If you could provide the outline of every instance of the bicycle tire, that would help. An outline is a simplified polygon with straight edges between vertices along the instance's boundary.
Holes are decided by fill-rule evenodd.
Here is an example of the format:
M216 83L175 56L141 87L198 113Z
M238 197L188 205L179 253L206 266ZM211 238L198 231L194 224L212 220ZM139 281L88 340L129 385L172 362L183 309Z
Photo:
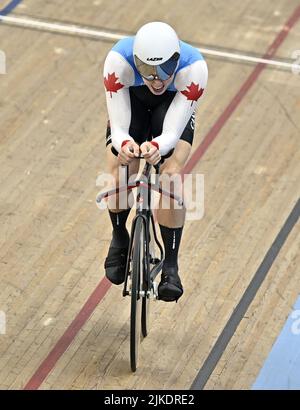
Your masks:
M144 239L145 235L143 222L141 218L137 219L134 234L133 245L132 268L131 302L130 329L130 355L131 369L134 373L137 368L139 347L141 336L141 313L142 297L140 292L143 288L143 269L144 247Z
M146 295L142 300L142 322L141 324L142 334L144 338L148 335L150 318L150 299L151 301L150 295ZM152 234L153 229L150 223L149 226L149 247L150 255L147 255L147 256L149 260L150 256L154 256L153 233ZM150 286L148 282L151 279L147 277L147 272L145 266L144 273L144 277L143 281L145 293L149 290L150 290ZM145 263L148 263L148 259L145 259ZM150 264L149 263L149 268L150 268ZM152 247L153 249L150 248Z

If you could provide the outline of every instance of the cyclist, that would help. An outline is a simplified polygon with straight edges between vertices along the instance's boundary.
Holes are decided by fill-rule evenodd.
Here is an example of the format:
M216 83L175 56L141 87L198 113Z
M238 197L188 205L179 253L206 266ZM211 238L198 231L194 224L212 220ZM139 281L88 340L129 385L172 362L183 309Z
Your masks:
M156 164L162 159L161 173L171 176L180 174L190 154L194 133L195 109L206 87L208 74L207 65L199 51L192 46L179 40L173 28L162 22L151 22L141 27L135 36L122 39L111 49L106 58L104 66L104 81L109 119L106 136L108 170L118 182L119 165L129 165L130 174L138 172L138 162L135 158L141 154L151 164ZM157 216L165 251L165 256L160 283L158 288L159 298L165 301L177 301L184 293L178 270L178 254L185 218L185 209L175 209L173 203L170 209L158 209ZM111 208L108 203L109 213L113 229L112 238L105 264L106 277L114 284L120 284L124 282L129 239L126 223L130 208L122 209L117 205Z

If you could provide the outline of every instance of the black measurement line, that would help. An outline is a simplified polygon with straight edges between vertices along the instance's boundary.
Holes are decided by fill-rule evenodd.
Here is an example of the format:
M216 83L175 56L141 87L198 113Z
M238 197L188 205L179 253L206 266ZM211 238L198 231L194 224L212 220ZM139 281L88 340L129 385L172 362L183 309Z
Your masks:
M299 198L280 231L264 258L262 262L231 316L200 370L191 387L192 390L202 390L205 386L236 330L259 289L286 240L289 234L299 219L300 213L300 198Z

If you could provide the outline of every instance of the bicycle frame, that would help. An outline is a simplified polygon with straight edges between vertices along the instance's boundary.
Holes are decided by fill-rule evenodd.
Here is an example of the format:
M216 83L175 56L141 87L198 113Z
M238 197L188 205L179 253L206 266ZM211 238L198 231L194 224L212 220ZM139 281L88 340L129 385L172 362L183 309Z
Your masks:
M153 281L160 271L161 271L164 257L163 249L157 237L153 214L151 208L151 189L159 191L154 183L154 185L150 182L151 172L151 165L146 162L142 174L142 179L137 181L136 182L138 188L137 199L137 212L132 223L130 242L126 268L125 281L124 283L123 296L129 295L129 291L127 289L129 272L130 266L134 234L136 224L139 218L142 220L146 234L145 251L147 257L145 261L146 281L147 289L145 289L147 298L150 294ZM150 224L152 224L154 239L160 251L160 258L156 260L150 260ZM156 169L156 175L159 175L159 165ZM150 271L150 262L154 265Z
M158 275L162 268L164 258L164 254L162 246L159 241L156 232L153 214L151 207L151 190L158 192L163 195L176 200L180 206L184 205L182 199L175 195L162 189L157 182L157 175L159 175L160 168L160 164L155 166L156 172L156 182L154 185L151 181L151 173L152 165L146 162L141 175L141 179L136 180L133 184L128 184L128 171L127 174L127 184L97 195L96 203L100 203L104 199L117 194L137 188L137 211L132 223L129 248L126 266L126 271L123 292L123 296L129 295L130 293L127 289L130 266L133 244L133 240L136 224L138 219L141 218L143 222L146 235L146 252L147 258L145 266L146 270L147 293L146 297L150 295L151 288L155 278ZM154 240L158 247L160 252L160 258L150 260L150 251L149 247L150 243L150 223L152 225ZM150 271L150 262L153 266L154 265Z

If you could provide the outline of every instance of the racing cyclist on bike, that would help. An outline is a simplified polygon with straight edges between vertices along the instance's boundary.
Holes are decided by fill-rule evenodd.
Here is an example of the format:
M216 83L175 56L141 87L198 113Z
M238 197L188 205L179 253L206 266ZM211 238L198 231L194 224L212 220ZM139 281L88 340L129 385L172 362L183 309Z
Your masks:
M208 72L206 63L198 50L192 46L180 40L172 27L163 22L151 22L141 27L135 36L122 39L111 49L106 58L104 66L104 81L109 119L106 135L107 157L108 170L115 178L118 185L119 165L129 165L129 174L135 174L138 170L138 156L143 155L147 162L155 165L162 159L161 173L171 176L180 174L190 154L193 140L196 107L207 85ZM158 288L159 298L165 301L177 301L184 293L178 270L178 254L185 218L185 209L176 209L172 203L170 209L158 208L157 216L165 251L165 256L160 283ZM113 229L112 238L105 264L106 277L114 284L120 284L124 282L129 239L126 223L131 208L119 209L118 203L112 207L108 206Z

